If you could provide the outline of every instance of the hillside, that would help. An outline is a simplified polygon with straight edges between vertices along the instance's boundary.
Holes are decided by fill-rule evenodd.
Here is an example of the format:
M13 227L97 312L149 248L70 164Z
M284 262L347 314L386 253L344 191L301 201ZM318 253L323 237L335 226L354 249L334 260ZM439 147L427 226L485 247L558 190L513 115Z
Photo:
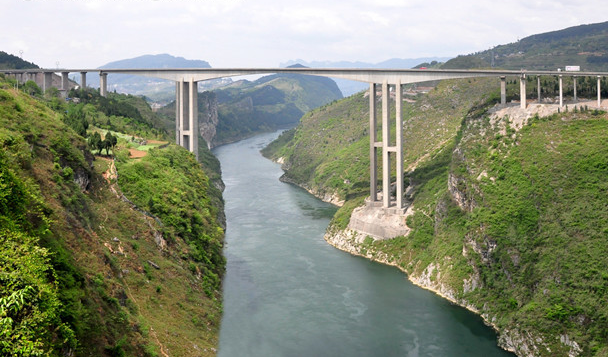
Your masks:
M603 192L608 189L604 178L608 176L608 116L605 112L579 109L543 118L533 116L521 129L510 122L508 117L495 117L490 110L498 100L498 82L494 79L442 81L438 87L412 104L404 102L405 167L409 170L404 184L411 189L406 198L413 212L406 221L411 233L394 239L377 240L348 229L352 210L368 195L368 176L367 97L362 93L323 107L305 116L298 127L285 133L264 150L264 154L284 163L285 180L301 185L322 198L343 204L328 228L326 239L332 244L353 253L399 267L412 281L480 314L499 331L499 344L523 356L588 355L604 356L608 354L605 301L608 296L604 272L608 262L605 250L608 227L608 210ZM515 93L512 84L507 93Z
M0 51L0 68L7 69L27 69L40 68L33 63L24 60L16 56L7 53L3 51Z
M578 65L584 71L608 71L608 26L608 22L571 27L561 30L528 36L514 43L497 46L491 49L464 56L458 56L445 63L442 68L488 68L492 66L492 56L494 56L494 67L517 70L521 69L554 70L570 65Z
M115 95L107 98L96 97L94 91L73 93L81 103L66 103L55 97L32 96L13 89L12 82L0 76L0 316L0 355L33 355L118 356L215 355L221 312L221 278L224 272L222 213L207 176L190 152L164 141L167 135L155 125L156 120L142 98ZM93 140L95 136L116 137L115 144L102 150Z
M212 147L231 142L259 133L277 129L283 127L294 126L305 113L312 109L342 97L338 87L331 79L320 77L291 74L276 74L262 77L254 81L242 80L209 92L198 93L198 106L200 137ZM158 111L164 116L166 130L174 130L175 106L174 102Z

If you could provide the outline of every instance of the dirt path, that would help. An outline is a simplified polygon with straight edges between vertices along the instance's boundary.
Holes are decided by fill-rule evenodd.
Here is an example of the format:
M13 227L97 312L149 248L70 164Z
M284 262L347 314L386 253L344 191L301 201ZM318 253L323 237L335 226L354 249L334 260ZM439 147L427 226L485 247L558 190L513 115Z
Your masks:
M147 155L147 152L131 148L129 150L129 154L130 158L134 159L138 159L143 157Z

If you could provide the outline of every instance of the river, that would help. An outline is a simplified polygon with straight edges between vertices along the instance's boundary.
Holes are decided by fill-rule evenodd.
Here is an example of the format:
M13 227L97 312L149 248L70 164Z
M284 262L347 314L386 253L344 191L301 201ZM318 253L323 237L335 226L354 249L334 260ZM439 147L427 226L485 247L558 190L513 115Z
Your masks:
M495 334L478 316L410 283L400 270L350 255L327 244L323 239L324 232L336 208L317 199L300 188L279 181L282 171L278 165L262 157L258 151L278 136L278 132L262 135L214 149L222 165L222 176L226 186L224 194L227 221L226 244L227 270L223 286L223 316L220 333L218 357L270 356L514 356L497 347Z

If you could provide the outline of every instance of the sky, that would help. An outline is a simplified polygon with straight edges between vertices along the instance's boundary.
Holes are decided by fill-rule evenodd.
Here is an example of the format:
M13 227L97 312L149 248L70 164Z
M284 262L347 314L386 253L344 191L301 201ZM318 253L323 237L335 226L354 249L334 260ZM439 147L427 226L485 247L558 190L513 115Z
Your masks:
M234 67L276 67L289 60L302 59L306 61L359 61L375 63L394 58L448 57L471 53L502 44L510 43L527 36L578 25L608 21L608 0L370 0L238 0L1 0L0 50L19 56L44 68L95 68L110 62L142 55L167 53L175 56L208 61L213 68Z

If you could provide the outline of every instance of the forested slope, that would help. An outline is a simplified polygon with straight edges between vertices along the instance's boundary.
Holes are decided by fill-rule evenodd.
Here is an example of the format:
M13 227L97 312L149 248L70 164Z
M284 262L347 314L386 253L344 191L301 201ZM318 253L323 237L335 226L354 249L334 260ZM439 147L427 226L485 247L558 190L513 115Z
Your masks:
M44 94L34 90L31 95L15 89L12 82L0 76L0 355L93 355L97 356L146 355L214 355L221 312L221 278L224 271L222 207L217 205L206 174L190 152L171 144L162 149L165 136L139 98L117 95L102 99L89 92L72 93L80 98L80 103L66 103L51 90ZM92 139L97 136L118 138L113 144L101 150L104 145ZM157 188L154 193L141 193L138 187Z

